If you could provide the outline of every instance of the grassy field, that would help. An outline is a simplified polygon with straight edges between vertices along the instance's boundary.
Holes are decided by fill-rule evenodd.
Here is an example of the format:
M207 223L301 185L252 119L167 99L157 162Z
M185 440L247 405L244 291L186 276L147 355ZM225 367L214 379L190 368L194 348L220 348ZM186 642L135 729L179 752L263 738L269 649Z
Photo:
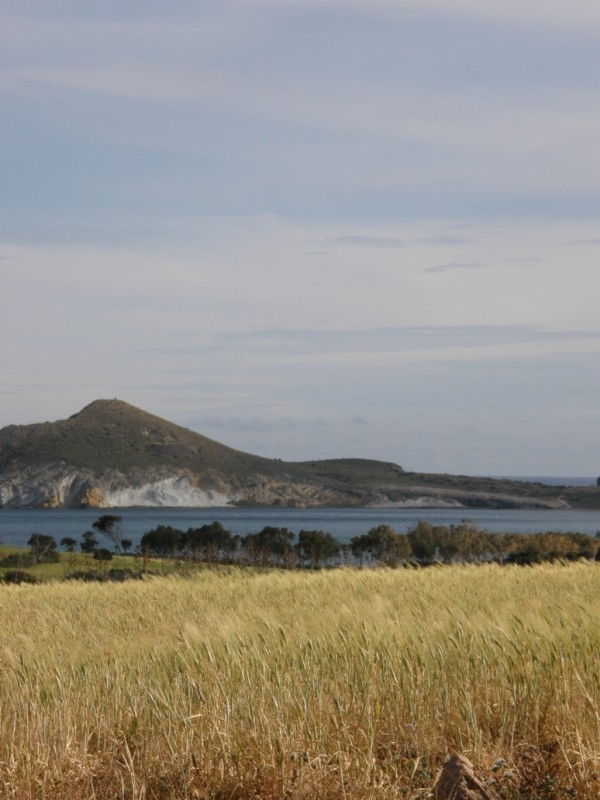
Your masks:
M18 800L74 800L126 798L130 800L246 800L250 798L354 799L427 798L438 768L450 752L463 752L503 798L596 800L600 793L600 564L579 563L533 567L467 566L421 569L261 573L236 569L205 569L189 577L156 578L119 584L50 583L34 586L0 586L0 797Z
M151 566L152 570L162 573L173 573L182 571L183 565L170 559L153 558L150 565L142 558L136 558L130 555L114 555L110 561L104 562L95 560L92 555L78 552L57 551L59 561L47 563L38 563L28 566L27 558L30 553L30 548L14 547L0 544L0 580L9 572L15 569L25 572L42 582L55 581L64 581L71 572L105 572L112 569L123 569L138 573ZM8 556L13 556L17 559L12 566L3 566L3 561Z

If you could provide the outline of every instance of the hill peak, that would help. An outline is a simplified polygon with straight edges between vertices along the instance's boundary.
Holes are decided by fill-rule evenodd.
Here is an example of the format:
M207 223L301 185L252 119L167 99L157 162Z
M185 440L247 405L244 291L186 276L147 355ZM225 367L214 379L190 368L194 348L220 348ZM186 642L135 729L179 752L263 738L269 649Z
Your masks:
M119 411L123 412L126 411L144 414L142 410L124 401L117 398L111 399L96 399L68 418L73 419L83 416L101 413Z

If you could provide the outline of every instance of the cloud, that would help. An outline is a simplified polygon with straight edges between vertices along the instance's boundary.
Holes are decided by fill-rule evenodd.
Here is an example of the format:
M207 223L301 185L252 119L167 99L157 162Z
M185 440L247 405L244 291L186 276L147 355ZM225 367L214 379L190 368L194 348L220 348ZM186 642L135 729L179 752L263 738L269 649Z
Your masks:
M486 265L478 262L448 262L450 263L441 264L424 268L421 272L428 273L438 273L456 270L467 269L480 268Z
M388 14L395 17L403 17L407 19L428 15L475 18L511 24L564 28L598 28L600 24L597 3L593 0L575 0L567 6L560 0L547 0L541 10L538 0L509 0L499 3L494 0L456 0L450 5L444 0L253 0L259 6L281 6L324 7L350 9Z
M597 3L593 0L576 0L567 7L561 0L547 0L541 10L538 0L506 0L502 4L492 0L455 0L450 6L446 0L253 0L260 6L312 7L350 10L379 14L408 21L415 18L432 17L474 19L491 23L534 28L587 31L597 29L600 25Z
M600 330L546 330L530 326L433 326L397 328L375 328L363 330L329 330L267 329L221 335L216 342L228 348L234 346L248 352L270 353L278 358L312 360L316 363L391 363L396 361L421 362L443 359L448 361L459 360L503 359L516 356L533 357L555 351L596 352L600 351Z
M210 4L201 11L187 2L176 16L166 3L143 4L143 10L80 10L79 4L67 3L59 21L40 4L9 4L4 81L10 96L5 114L17 123L22 99L27 109L27 138L11 122L2 129L14 132L5 146L10 195L24 200L8 206L16 228L36 224L31 198L38 198L40 217L62 210L67 220L118 201L122 217L140 212L160 222L186 206L210 213L275 211L291 217L376 219L426 215L529 215L578 205L591 214L598 179L589 165L597 142L598 117L590 34L562 36L538 26L525 32L497 23L497 3L464 2L458 15L445 3L356 3L350 8L325 2L266 4L255 2ZM375 242L365 235L337 243L357 247L405 248L411 245L392 235ZM538 15L540 24L560 6ZM20 31L15 45L11 38L12 27ZM34 25L34 7L42 17ZM44 158L50 142L53 158ZM521 14L520 4L507 4Z
M317 244L333 246L349 246L383 248L401 248L427 246L433 245L448 246L454 246L466 244L470 242L468 238L456 236L444 235L407 239L388 237L381 237L365 235L345 235L323 240Z
M7 93L19 93L37 86L43 87L47 92L48 87L76 92L94 93L122 98L145 100L159 100L163 102L186 102L222 98L231 85L223 76L212 73L204 74L167 65L160 67L128 63L112 64L76 68L52 67L5 70L0 73L0 84Z
M205 1L200 14L191 3L177 3L178 10L187 11L184 22L180 21L183 14L173 14L173 5L165 0L161 0L119 7L119 15L115 14L115 4L108 2L91 6L84 11L76 0L61 3L62 16L81 28L92 25L99 26L103 33L110 29L132 27L147 35L167 30L181 30L184 34L192 23L189 16L195 19L194 34L215 25L215 9L220 7L226 10L229 18L234 19L236 13L244 19L260 11L306 9L311 13L340 9L345 12L362 13L366 12L407 19L423 16L471 17L522 24L533 23L539 26L572 26L599 27L598 10L596 0L572 0L568 7L560 0L546 0L542 10L536 0L506 0L500 4L492 0L456 0L449 6L446 0L219 0L218 4ZM14 0L5 0L6 15L17 20L23 16L23 5L30 16L54 19L44 0L29 0L25 3ZM37 35L43 35L45 25L31 26Z

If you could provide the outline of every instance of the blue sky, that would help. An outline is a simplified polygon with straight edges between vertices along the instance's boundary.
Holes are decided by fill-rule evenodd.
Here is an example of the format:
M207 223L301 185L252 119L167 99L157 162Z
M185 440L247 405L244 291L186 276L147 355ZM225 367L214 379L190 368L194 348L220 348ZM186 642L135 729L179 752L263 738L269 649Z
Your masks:
M408 469L483 474L600 474L599 59L600 11L596 2L442 0L259 0L100 2L6 0L0 13L0 334L0 425L64 418L95 398L115 396L241 449L286 459L361 456L393 460Z

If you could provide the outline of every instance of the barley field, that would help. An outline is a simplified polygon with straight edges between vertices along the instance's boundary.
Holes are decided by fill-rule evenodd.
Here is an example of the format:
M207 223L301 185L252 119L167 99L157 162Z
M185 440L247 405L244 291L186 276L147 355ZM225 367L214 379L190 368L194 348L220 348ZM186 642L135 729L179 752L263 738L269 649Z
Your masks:
M0 798L15 800L142 800L355 799L428 798L440 765L450 753L464 753L501 798L596 800L600 793L600 563L578 563L528 567L489 565L410 569L343 569L310 572L258 571L229 568L202 569L188 577L163 577L117 584L52 583L34 586L0 586Z

